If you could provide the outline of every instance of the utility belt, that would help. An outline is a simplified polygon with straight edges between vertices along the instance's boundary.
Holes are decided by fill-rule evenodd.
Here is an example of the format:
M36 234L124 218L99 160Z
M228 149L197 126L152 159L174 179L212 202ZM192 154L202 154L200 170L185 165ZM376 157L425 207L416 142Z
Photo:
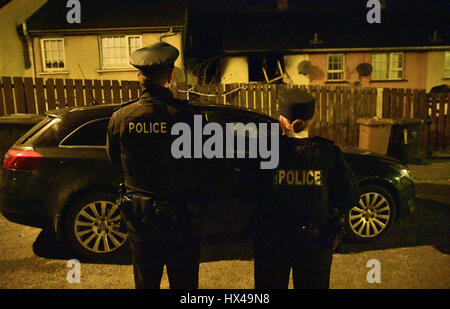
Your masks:
M340 215L336 209L335 209L330 217L326 219L320 220L304 219L306 218L298 219L288 218L286 219L273 217L265 218L259 222L259 225L266 228L271 226L274 224L279 226L281 232L293 235L309 235L316 239L318 239L324 247L336 249L342 241L345 231L345 221L344 217Z
M121 183L119 189L119 198L117 202L119 209L127 221L142 221L143 223L160 224L167 224L184 223L193 224L198 223L199 219L198 216L193 215L192 212L183 211L180 206L158 198L153 192L146 191L131 187L132 190L138 192L136 193L126 194L125 184ZM192 209L193 208L192 204L187 206Z

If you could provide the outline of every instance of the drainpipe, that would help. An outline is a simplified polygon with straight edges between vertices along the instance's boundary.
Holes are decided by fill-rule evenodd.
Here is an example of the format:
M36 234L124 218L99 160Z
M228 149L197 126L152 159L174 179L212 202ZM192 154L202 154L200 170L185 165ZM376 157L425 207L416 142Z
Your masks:
M163 40L163 38L172 36L176 35L176 32L173 31L173 27L171 25L169 29L169 31L165 33L161 34L160 38L160 42L164 41Z
M32 39L30 36L27 30L27 27L26 22L23 22L22 25L23 34L25 39L26 45L27 43L28 52L30 59L30 63L32 71L32 77L36 79L35 61L33 43Z
M171 26L170 25L169 31L160 35L160 42L163 42L163 38L164 38L176 35L177 33L173 31L173 27ZM181 59L181 67L185 66L184 65L184 58L183 51L181 51L182 58ZM183 47L183 42L181 42L181 50Z

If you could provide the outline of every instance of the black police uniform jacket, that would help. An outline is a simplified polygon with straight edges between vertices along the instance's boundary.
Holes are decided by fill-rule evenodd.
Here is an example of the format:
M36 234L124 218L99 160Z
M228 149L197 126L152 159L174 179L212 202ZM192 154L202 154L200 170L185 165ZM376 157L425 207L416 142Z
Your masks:
M315 224L320 225L325 223L331 218L335 208L342 215L359 202L360 193L351 170L347 164L339 147L329 140L320 137L306 138L291 138L284 136L280 136L280 159L278 168L264 175L266 185L261 186L259 197L260 201L256 216L265 221L278 222L287 227L296 227L300 224Z
M171 127L178 122L185 122L192 128L194 109L185 101L174 99L170 90L164 87L154 86L144 89L138 101L124 106L113 113L109 123L107 148L109 158L115 163L120 165L128 192L143 190L154 193L161 199L166 200L176 195L191 192L195 189L199 177L195 177L195 160L181 159L174 159L171 153L172 142L179 136L171 136Z

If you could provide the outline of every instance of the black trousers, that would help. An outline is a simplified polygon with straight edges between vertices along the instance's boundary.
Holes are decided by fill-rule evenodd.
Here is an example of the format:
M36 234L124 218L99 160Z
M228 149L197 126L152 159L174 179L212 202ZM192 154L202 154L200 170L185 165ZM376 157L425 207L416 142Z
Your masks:
M138 221L127 221L129 239L131 246L135 285L136 289L159 289L164 267L166 265L170 288L175 289L194 289L198 288L199 257L200 249L200 234L198 225L192 226L177 223L173 224L161 224L157 225Z
M312 233L308 230L296 229L287 229L281 225L260 225L255 227L254 236L254 272L255 288L260 289L287 289L289 281L290 271L293 270L293 279L294 289L328 289L330 281L330 272L331 268L333 251L322 243L319 235Z

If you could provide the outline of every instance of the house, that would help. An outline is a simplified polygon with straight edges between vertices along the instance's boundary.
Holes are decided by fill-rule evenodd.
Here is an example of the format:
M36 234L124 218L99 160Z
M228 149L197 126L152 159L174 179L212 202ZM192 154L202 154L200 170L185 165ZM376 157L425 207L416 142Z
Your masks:
M0 27L2 35L0 42L0 76L31 76L31 70L26 68L27 64L24 55L24 42L17 30L17 26L21 27L24 21L44 4L48 0L0 0Z
M25 21L24 26L19 31L26 41L28 45L30 64L33 77L83 79L136 80L136 69L129 64L129 56L136 49L161 41L172 44L180 50L180 55L175 64L174 76L176 81L185 80L183 49L184 32L186 21L186 8L183 0L154 0L150 1L142 0L112 0L80 1L80 23L69 23L67 17L70 8L66 7L67 1L55 0L50 0L29 18Z
M315 6L309 1L273 1L273 5L259 10L224 8L207 10L203 7L190 9L185 50L186 64L191 82L215 81L225 83L272 82L319 85L359 85L373 87L418 88L430 90L434 86L450 82L450 36L448 22L449 3L440 0L429 3L422 1L408 1L408 5L393 1L385 1L381 13L381 23L368 24L367 17L368 10L365 1L350 1L348 5L343 4L339 7L330 3L325 6L326 0Z
M447 14L450 8L448 0L409 0L407 7L402 1L382 0L381 23L368 24L366 1L348 0L337 6L335 0L229 0L225 1L191 0L80 0L81 23L68 23L66 0L2 0L0 11L0 24L5 31L6 39L0 41L0 49L4 55L0 61L0 75L61 78L135 80L136 70L129 65L129 54L137 48L161 41L165 41L179 48L181 54L175 65L175 80L195 84L199 82L245 83L250 82L267 82L314 85L358 85L374 87L421 88L429 90L435 86L450 83L450 39ZM30 18L26 17L36 11Z

